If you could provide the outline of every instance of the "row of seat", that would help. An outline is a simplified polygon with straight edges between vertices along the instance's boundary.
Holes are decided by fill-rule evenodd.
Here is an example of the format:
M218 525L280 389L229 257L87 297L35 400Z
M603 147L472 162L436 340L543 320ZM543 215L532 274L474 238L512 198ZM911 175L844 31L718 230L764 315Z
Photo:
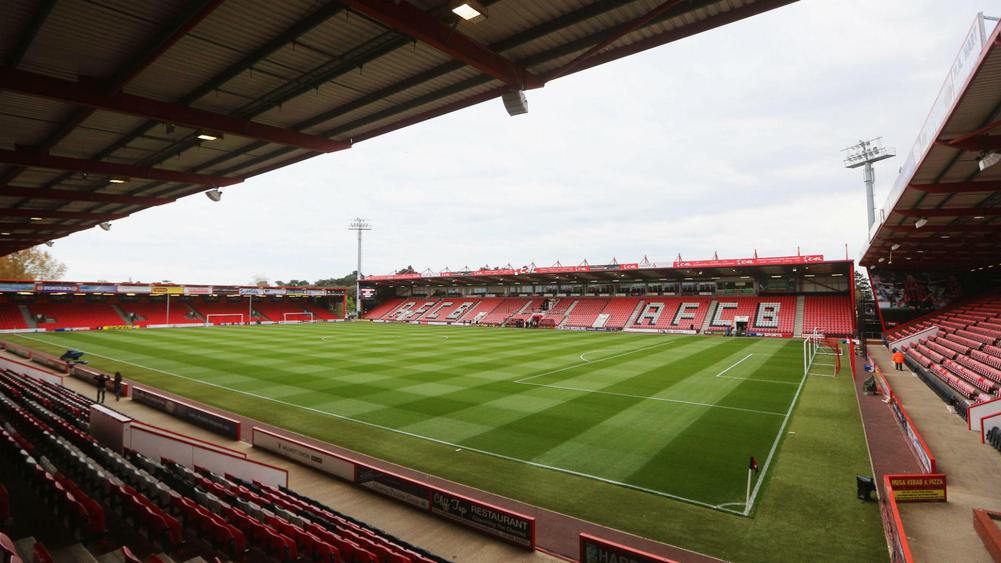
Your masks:
M38 328L53 329L64 328L112 326L131 324L142 326L161 324L202 324L208 314L243 315L245 323L257 319L279 322L284 320L285 313L312 313L315 319L326 320L337 319L335 315L328 310L305 299L288 300L278 299L254 300L252 320L250 303L245 299L227 299L216 301L174 301L168 310L165 302L137 301L128 301L115 304L106 302L97 303L84 301L32 303L25 305ZM0 329L25 329L30 328L17 304L1 303L0 308ZM228 323L237 321L235 317L214 319L213 323Z
M39 484L38 491L86 538L104 530L103 510L108 509L156 546L168 551L195 542L231 559L242 559L249 551L279 562L304 559L325 563L348 561L379 563L433 562L442 560L398 540L390 539L371 528L354 524L348 530L335 514L326 514L327 518L295 516L303 501L283 498L292 493L241 482L234 477L214 475L204 470L195 471L165 458L155 462L132 451L123 456L99 444L91 436L62 417L74 417L71 411L56 414L34 400L27 381L10 381L10 373L0 380L0 417L11 421L4 429L2 446L13 452L3 459L15 459L14 449L24 458L24 474ZM52 491L68 493L61 497Z
M521 297L485 298L470 296L437 299L415 298L411 299L393 298L381 304L366 314L366 318L390 321L417 322L442 321L488 325L523 324L533 317L541 314L540 326L616 329L631 328L676 329L680 328L701 330L707 315L713 314L708 332L722 332L726 326L731 326L735 316L746 316L749 320L748 329L753 332L769 332L793 334L796 322L797 296L714 297L700 296L678 297L561 297L546 311L541 310L542 300ZM852 304L847 296L804 296L803 333L818 332L830 336L849 336L853 326ZM714 312L710 307L714 299L718 304ZM442 313L460 312L456 315Z

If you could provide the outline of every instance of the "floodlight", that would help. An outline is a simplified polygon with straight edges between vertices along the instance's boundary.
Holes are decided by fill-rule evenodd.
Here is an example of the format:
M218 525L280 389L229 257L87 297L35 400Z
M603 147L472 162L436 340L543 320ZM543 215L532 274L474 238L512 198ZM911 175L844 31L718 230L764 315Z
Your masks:
M528 113L527 99L523 90L513 90L502 93L502 98L505 108L510 116L514 116Z
M8 232L0 232L0 236L8 236L12 233Z
M1001 160L1001 153L994 152L990 152L982 155L979 159L979 168L981 172L989 168L998 164Z
M117 177L111 177L113 178L109 179L109 183L114 184L122 184L128 181L128 179L127 178Z
M214 141L222 139L222 134L220 133L200 132L197 136L198 140L209 141Z
M219 202L222 196L222 192L217 188L213 188L205 192L204 192L207 197L214 202Z
M891 245L891 250L896 250L900 248L900 244L899 243L895 243Z
M44 243L46 246L51 247L54 245L54 241L50 240Z
M919 229L923 227L928 223L928 219L924 217L920 217L917 221L915 221L914 225L916 229Z
M30 217L29 220L32 221L41 221L44 219L41 217Z
M112 226L110 222L101 222L103 223L99 223L100 228L104 230L105 231L110 231Z
M487 17L487 8L477 0L458 0L450 3L450 10L462 19L471 23L478 23Z
M880 257L878 260L879 263L881 263L885 261L885 258L884 257Z

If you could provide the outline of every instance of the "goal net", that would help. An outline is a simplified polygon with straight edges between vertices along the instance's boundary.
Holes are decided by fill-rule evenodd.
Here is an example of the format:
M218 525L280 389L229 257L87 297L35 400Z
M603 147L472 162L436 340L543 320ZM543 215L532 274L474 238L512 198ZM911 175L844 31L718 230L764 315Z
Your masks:
M314 314L311 312L284 312L282 320L282 324L301 323L310 323L315 322Z
M837 376L841 369L842 344L839 339L826 337L815 330L813 334L808 335L804 340L803 347L803 355L804 375Z
M240 313L218 313L216 314L208 314L205 318L205 326L222 325L233 325L237 324L242 325L244 324L244 314Z

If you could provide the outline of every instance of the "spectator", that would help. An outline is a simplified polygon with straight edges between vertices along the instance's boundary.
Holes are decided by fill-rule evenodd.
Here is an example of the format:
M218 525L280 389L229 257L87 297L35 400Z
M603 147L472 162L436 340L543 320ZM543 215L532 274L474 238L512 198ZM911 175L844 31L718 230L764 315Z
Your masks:
M120 372L116 371L114 375L113 384L113 392L117 403L120 400L122 388L122 375Z
M903 371L903 365L905 358L903 353L898 350L899 349L894 348L893 350L892 361L894 362L896 371Z
M102 373L95 377L94 383L95 383L97 389L97 393L96 402L103 403L105 399L106 391L106 385L110 378L106 375Z

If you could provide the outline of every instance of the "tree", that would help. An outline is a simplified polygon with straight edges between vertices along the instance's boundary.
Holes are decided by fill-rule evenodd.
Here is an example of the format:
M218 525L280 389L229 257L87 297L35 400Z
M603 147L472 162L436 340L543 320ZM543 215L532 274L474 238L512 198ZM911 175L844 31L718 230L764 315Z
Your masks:
M65 274L66 266L49 253L37 247L16 252L0 258L0 279L27 280L58 280Z
M265 287L270 285L269 279L265 276L259 274L254 276L252 280L252 284L261 287Z
M874 299L874 295L868 277L856 270L855 273L856 300L859 301L870 301Z

